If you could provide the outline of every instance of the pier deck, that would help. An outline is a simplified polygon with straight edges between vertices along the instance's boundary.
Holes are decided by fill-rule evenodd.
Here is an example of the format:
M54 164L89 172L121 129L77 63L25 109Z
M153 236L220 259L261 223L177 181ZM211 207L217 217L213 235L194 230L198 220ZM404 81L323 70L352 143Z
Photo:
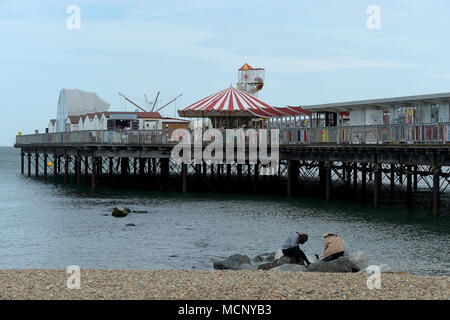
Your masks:
M326 142L292 143L284 138L286 132L280 132L279 159L277 170L274 175L266 176L263 163L248 161L250 144L247 139L241 146L245 151L245 160L238 163L237 158L214 162L194 160L194 146L191 146L192 161L185 163L178 163L171 158L172 149L178 142L172 141L168 132L150 132L82 131L22 136L17 136L15 147L21 149L21 172L25 175L25 161L27 165L27 175L31 176L33 166L35 176L43 176L46 180L50 174L56 179L60 174L67 184L71 178L79 185L82 179L90 178L93 193L99 183L107 181L107 176L130 181L151 180L159 189L180 188L186 193L200 183L211 191L238 190L240 185L253 186L252 192L271 186L275 189L285 188L287 195L294 196L302 185L314 183L318 186L318 192L328 200L332 199L334 185L339 184L364 196L371 192L373 199L373 205L379 208L382 191L387 189L392 197L399 189L406 189L406 205L410 206L415 191L425 188L431 191L431 200L433 214L438 215L440 210L440 194L450 188L450 145L445 142L423 143L402 143L394 142L360 143ZM204 142L201 146L202 152L209 143ZM236 157L238 146L234 147ZM48 162L53 162L52 167L48 166ZM223 155L227 151L224 144Z

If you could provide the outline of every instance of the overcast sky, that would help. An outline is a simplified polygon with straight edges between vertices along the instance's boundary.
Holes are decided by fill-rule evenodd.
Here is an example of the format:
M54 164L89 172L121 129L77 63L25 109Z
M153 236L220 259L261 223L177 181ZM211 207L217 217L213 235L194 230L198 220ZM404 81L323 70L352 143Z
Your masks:
M2 120L0 127L0 145L13 145L16 132L31 133L36 129L44 130L50 118L55 118L60 88L78 88L95 92L118 110L125 108L118 91L141 100L145 94L152 99L161 90L161 102L167 101L180 93L184 94L178 102L165 111L166 116L175 116L175 108L180 109L206 96L237 82L237 69L246 62L255 67L264 67L266 71L266 84L260 95L261 99L273 105L300 105L445 92L450 92L450 20L448 16L450 4L449 0L403 0L289 1L277 0L241 1L188 1L160 0L156 1L56 0L0 0L0 101ZM81 29L68 30L66 23L70 15L65 12L69 5L77 5L81 10ZM377 5L381 10L381 29L369 29L367 7Z

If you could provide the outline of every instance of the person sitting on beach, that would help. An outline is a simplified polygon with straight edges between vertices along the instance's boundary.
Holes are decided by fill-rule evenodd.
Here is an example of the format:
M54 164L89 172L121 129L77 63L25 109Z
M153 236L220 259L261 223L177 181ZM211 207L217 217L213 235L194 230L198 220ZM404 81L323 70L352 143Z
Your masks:
M322 261L331 261L336 259L344 255L345 251L342 238L338 235L334 233L327 233L325 234L324 235L324 251Z
M308 234L301 234L297 232L292 232L286 240L282 248L282 252L284 256L294 257L297 264L304 264L305 262L308 266L310 263L304 252L300 249L299 244L304 244L308 239Z

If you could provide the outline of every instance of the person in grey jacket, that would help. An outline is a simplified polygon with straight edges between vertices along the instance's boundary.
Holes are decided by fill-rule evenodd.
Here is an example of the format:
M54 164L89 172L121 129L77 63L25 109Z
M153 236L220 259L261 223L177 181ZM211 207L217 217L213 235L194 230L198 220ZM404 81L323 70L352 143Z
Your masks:
M308 239L308 234L301 234L297 232L291 232L288 237L284 243L282 250L283 255L287 256L294 257L297 264L304 264L309 265L310 263L308 259L304 253L300 248L299 244L304 244Z

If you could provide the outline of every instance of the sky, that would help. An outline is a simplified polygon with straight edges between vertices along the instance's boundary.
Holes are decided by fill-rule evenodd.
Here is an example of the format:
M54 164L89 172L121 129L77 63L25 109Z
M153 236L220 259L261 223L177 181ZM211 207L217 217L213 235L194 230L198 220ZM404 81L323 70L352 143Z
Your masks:
M165 116L175 116L177 111L206 96L237 83L237 69L247 62L252 66L265 68L265 85L259 96L261 100L275 106L315 104L446 92L450 92L450 18L450 2L446 0L345 0L297 1L277 0L242 1L202 0L179 1L175 0L120 1L114 0L0 0L0 102L2 121L0 128L0 146L13 146L17 132L34 133L35 128L44 131L50 119L55 118L60 88L76 88L95 92L112 105L111 110L135 110L118 95L120 91L140 103L146 94L151 101L160 90L160 103L166 102L183 92L182 98L162 111ZM73 15L66 11L71 4L80 7L80 29L69 29L66 21ZM366 12L373 4L379 8L379 29L369 28L367 22L374 22L373 12Z

